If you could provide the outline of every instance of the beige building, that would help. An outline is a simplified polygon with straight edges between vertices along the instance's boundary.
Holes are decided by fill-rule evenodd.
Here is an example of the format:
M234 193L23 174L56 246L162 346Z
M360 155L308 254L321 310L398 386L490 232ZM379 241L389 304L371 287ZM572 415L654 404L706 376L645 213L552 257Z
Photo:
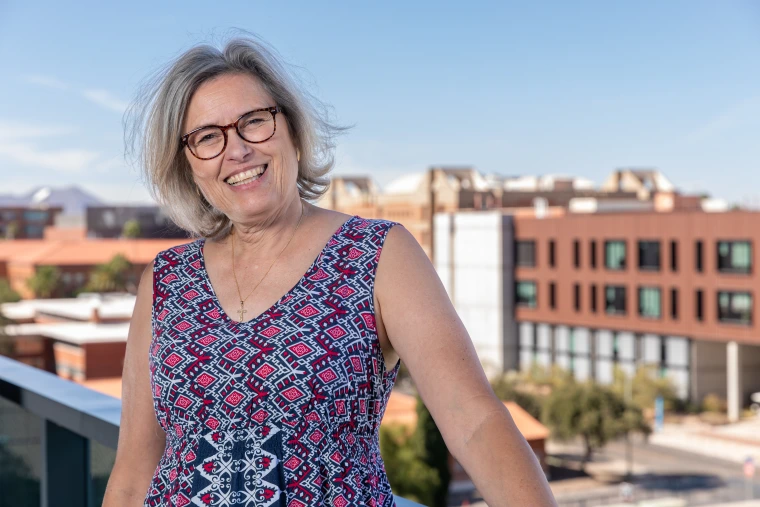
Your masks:
M330 188L317 204L323 207L369 218L380 218L400 222L411 232L431 259L435 257L432 225L434 213L464 210L510 209L514 215L539 217L562 216L567 212L580 213L593 213L601 211L667 211L697 209L705 202L701 196L682 196L662 173L649 169L621 169L613 171L601 188L596 188L591 180L575 177L556 175L509 177L498 175L483 175L472 167L448 167L434 166L425 171L407 174L391 182L382 190L367 176L334 176Z

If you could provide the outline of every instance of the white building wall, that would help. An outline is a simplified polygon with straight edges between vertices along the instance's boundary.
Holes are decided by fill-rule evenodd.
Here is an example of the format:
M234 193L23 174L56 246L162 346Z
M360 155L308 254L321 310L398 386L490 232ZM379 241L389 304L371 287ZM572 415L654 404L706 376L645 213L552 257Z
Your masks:
M504 336L504 318L513 319L511 311L505 316L504 306L505 276L509 287L505 290L512 290L511 266L505 271L505 254L503 246L503 214L498 212L438 214L434 217L435 266L458 314L468 332L486 372L493 375L504 370L505 339L517 342L517 336Z

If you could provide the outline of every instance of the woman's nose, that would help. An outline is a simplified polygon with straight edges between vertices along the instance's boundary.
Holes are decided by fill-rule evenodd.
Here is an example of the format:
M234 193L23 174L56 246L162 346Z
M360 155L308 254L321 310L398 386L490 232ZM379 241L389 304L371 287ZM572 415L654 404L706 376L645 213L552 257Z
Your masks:
M254 151L253 145L242 139L234 128L232 128L227 131L227 146L225 152L226 157L231 160L243 160Z

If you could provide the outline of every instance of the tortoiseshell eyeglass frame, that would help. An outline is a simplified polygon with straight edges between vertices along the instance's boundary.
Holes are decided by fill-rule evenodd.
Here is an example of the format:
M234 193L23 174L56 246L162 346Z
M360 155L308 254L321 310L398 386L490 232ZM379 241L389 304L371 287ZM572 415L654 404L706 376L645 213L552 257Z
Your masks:
M195 157L201 160L210 160L219 156L225 151L228 139L227 130L234 127L239 137L248 143L255 144L264 142L272 138L276 131L276 114L282 112L282 108L275 106L252 110L243 114L233 122L225 126L213 125L205 125L197 128L182 136L180 145L180 149L187 147L191 154ZM206 158L200 157L193 152L188 143L189 137L196 132L211 127L219 128L223 134L224 144L220 152L215 156ZM252 113L266 111L271 112L273 121L273 130L270 136L260 141L250 141L244 137L240 132L238 122L244 117Z

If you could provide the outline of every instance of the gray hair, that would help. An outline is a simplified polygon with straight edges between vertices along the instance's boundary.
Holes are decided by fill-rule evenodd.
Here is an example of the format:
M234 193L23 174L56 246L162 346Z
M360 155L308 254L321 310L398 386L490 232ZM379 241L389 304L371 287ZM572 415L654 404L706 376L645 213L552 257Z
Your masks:
M256 78L282 109L287 121L294 146L300 150L297 184L300 197L313 201L328 191L329 181L326 175L334 165L334 137L347 129L329 122L328 107L297 83L293 75L287 71L278 53L262 41L249 36L232 38L220 49L206 43L194 46L154 74L142 86L124 117L126 155L141 166L149 191L174 222L192 235L218 239L226 237L232 226L227 216L213 207L197 190L189 163L180 147L181 130L190 99L201 84L225 74L247 74Z

